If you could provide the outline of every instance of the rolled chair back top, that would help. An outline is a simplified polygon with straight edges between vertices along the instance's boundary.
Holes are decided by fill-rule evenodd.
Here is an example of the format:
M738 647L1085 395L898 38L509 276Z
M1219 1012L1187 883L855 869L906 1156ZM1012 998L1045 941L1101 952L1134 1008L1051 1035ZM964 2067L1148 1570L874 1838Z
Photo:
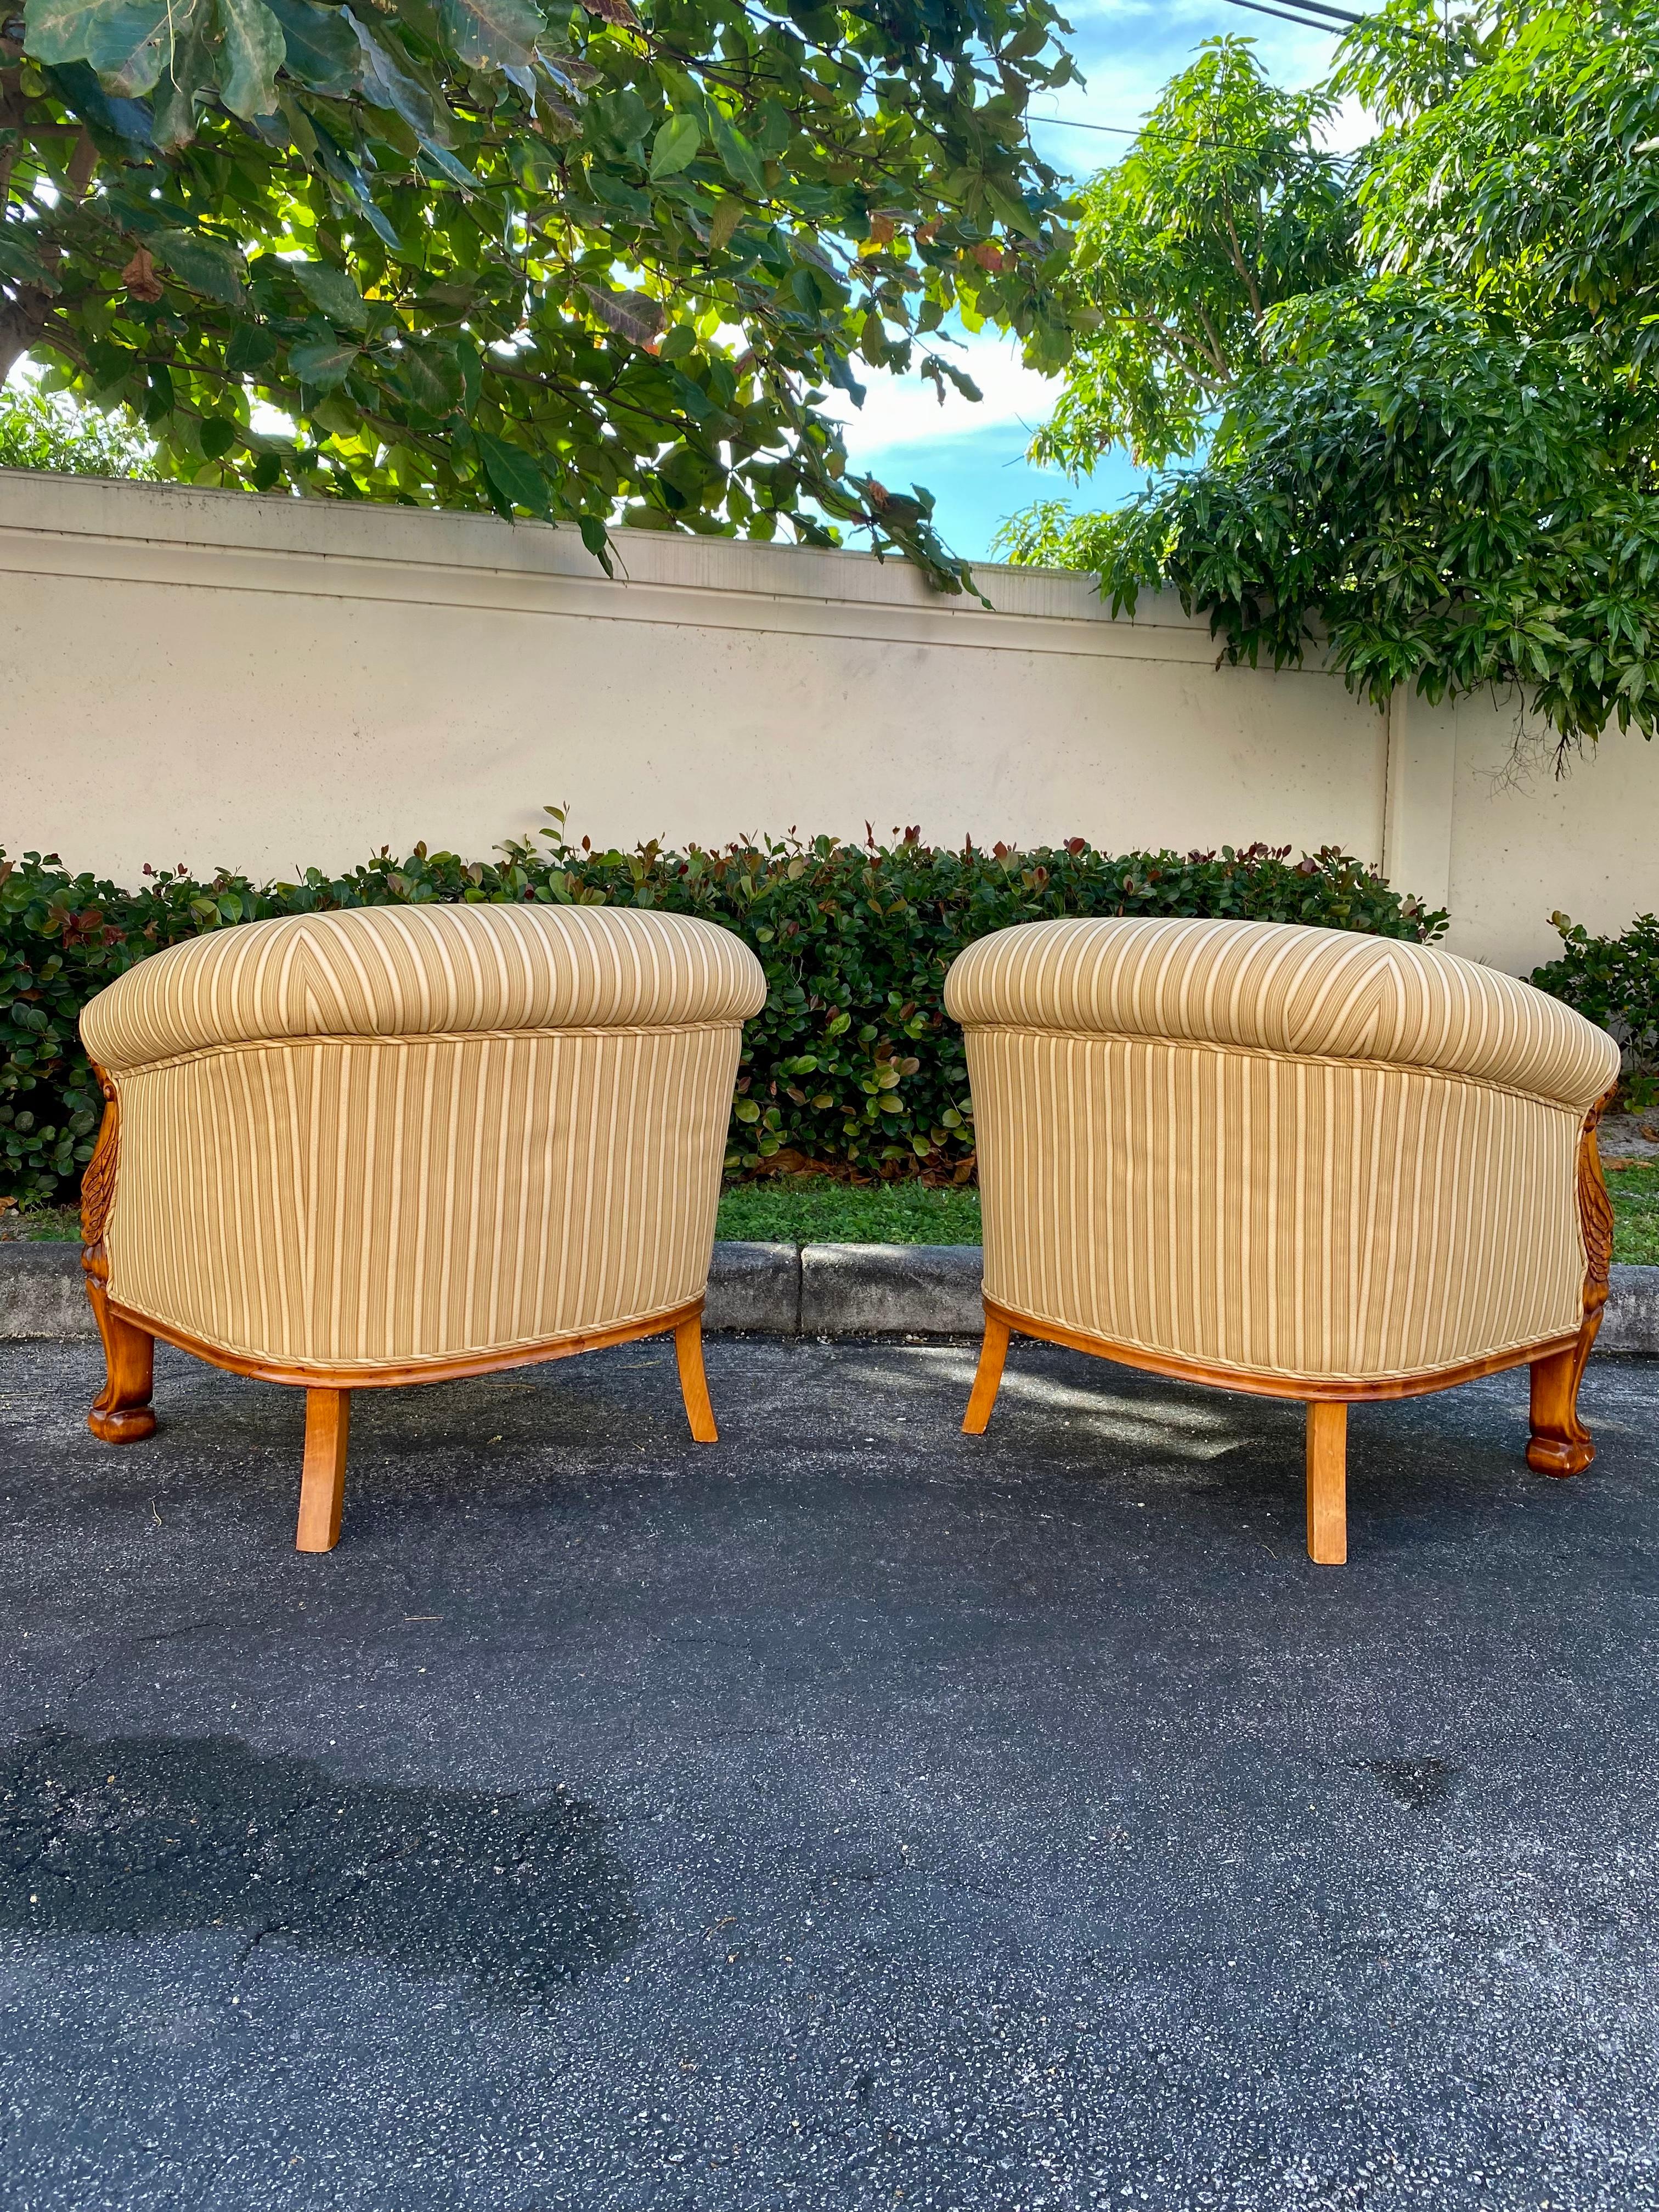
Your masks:
M764 975L752 952L730 932L691 917L621 908L525 904L402 905L283 917L219 930L143 960L86 1005L81 1031L90 1056L113 1073L213 1047L331 1036L394 1036L562 1029L660 1029L688 1024L739 1023L765 1002Z
M1430 946L1323 928L1233 920L1109 917L1039 922L1001 930L978 940L953 963L945 983L946 1009L965 1027L1006 1027L1187 1041L1293 1056L1380 1062L1462 1075L1585 1111L1617 1079L1620 1054L1611 1038L1571 1008L1518 980Z

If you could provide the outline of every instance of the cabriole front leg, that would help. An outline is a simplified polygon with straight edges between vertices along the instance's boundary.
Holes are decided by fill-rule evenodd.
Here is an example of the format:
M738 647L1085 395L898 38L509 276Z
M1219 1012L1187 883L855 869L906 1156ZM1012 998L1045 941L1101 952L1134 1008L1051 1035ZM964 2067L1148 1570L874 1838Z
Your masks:
M1577 1417L1577 1392L1595 1333L1594 1327L1587 1327L1576 1344L1530 1364L1530 1435L1526 1454L1528 1465L1536 1471L1564 1478L1584 1470L1595 1456L1591 1437Z
M152 1408L154 1339L147 1331L116 1314L110 1306L107 1287L111 1266L105 1237L114 1200L120 1150L120 1115L118 1092L111 1079L94 1064L94 1072L106 1102L98 1142L83 1178L82 1192L82 1268L89 1300L105 1352L107 1380L88 1419L92 1434L112 1444L143 1440L154 1433L157 1423Z
M106 1364L106 1382L88 1417L88 1428L100 1439L114 1444L138 1441L153 1435L157 1424L151 1402L153 1393L154 1340L149 1334L111 1311L103 1287L88 1280L88 1292L104 1347Z

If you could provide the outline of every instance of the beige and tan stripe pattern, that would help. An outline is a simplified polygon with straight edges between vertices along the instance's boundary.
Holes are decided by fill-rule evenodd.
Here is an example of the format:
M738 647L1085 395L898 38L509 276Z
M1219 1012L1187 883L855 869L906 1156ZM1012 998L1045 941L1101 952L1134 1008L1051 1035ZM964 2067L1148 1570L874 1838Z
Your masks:
M741 1021L765 1003L764 975L749 949L729 932L693 918L609 908L483 904L373 908L237 926L150 957L88 1003L81 1030L90 1055L112 1073L210 1046L329 1036L411 1035L591 1026L649 1028L686 1022Z
M981 941L951 969L946 1005L965 1022L984 1215L986 1292L1007 1309L1132 1349L1279 1380L1364 1382L1421 1376L1576 1331L1586 1268L1576 1196L1581 1115L1617 1070L1612 1040L1529 988L1424 950L1271 925L1112 922L1038 924Z
M1586 1110L1616 1079L1620 1055L1610 1037L1559 1002L1515 979L1431 948L1338 931L1227 921L1108 918L1030 924L995 933L974 945L952 964L945 987L947 1010L966 1027L990 1024L1204 1042L1292 1054L1379 1061L1470 1076Z
M106 1242L114 1302L218 1349L282 1365L404 1367L526 1346L665 1312L699 1297L706 1285L743 1014L764 1000L763 971L742 942L705 924L653 915L475 908L459 938L418 910L386 909L263 926L264 947L231 960L234 931L142 964L88 1008L87 1039L118 1060L122 1149ZM323 1035L242 1037L259 1013L291 1022L301 988ZM399 1014L393 986L410 989L409 1035L386 1033ZM381 1030L331 1035L328 1025L368 1013ZM444 1011L472 1022L441 1035L425 1026ZM514 1027L484 1012L562 1016Z

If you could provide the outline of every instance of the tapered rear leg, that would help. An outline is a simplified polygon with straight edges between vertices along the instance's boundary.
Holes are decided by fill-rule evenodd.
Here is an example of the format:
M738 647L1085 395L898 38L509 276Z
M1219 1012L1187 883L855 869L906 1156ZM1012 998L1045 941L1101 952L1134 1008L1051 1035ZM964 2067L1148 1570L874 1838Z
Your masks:
M303 1469L295 1546L301 1553L320 1553L333 1549L340 1532L349 1425L350 1393L343 1389L307 1389Z
M1562 1478L1583 1471L1595 1457L1592 1438L1577 1417L1577 1397L1584 1367L1601 1316L1599 1309L1588 1317L1577 1344L1530 1364L1530 1435L1525 1456L1533 1469Z
M1317 1565L1340 1565L1346 1562L1346 1403L1314 1401L1307 1405L1306 1450L1306 1528L1308 1556Z
M148 1333L111 1311L102 1285L88 1278L88 1293L102 1340L106 1363L106 1381L88 1416L88 1427L100 1439L114 1444L141 1440L153 1435L157 1422L151 1403L153 1390L154 1340Z
M696 1315L677 1325L675 1331L677 1360L685 1410L693 1439L700 1443L717 1443L718 1432L710 1400L703 1360L701 1315Z
M978 1434L985 1432L998 1394L1010 1340L1010 1328L1006 1322L988 1316L976 1374L963 1425L963 1433Z

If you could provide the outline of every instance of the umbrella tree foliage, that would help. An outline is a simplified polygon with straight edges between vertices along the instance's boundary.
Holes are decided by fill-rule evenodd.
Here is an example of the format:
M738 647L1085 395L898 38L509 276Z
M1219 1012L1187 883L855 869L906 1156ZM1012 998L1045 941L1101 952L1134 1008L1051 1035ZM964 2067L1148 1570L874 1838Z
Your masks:
M1051 0L29 0L0 21L0 373L32 354L80 399L131 408L149 430L160 470L204 482L461 505L573 520L603 558L606 523L824 538L805 503L921 560L948 586L963 574L933 531L930 501L852 475L825 400L834 386L858 397L860 365L910 368L977 395L950 358L945 319L994 319L1021 334L1033 362L1057 366L1068 343L1056 286L1067 248L1056 177L1032 155L1024 121L1030 95L1071 76Z
M1295 661L1318 635L1352 687L1382 706L1400 684L1436 701L1487 687L1517 696L1564 753L1614 722L1651 737L1659 717L1659 5L1587 1L1442 19L1437 0L1394 0L1346 38L1329 85L1296 100L1269 87L1242 41L1222 42L1174 83L1129 157L1089 187L1072 287L1075 309L1097 323L1081 347L1042 450L1075 469L1123 442L1157 471L1141 497L1114 514L1079 516L1050 501L1010 526L1014 556L1096 568L1115 606L1163 584L1207 614L1231 659ZM1376 138L1346 164L1320 152L1317 130L1333 98L1360 98L1382 125Z

